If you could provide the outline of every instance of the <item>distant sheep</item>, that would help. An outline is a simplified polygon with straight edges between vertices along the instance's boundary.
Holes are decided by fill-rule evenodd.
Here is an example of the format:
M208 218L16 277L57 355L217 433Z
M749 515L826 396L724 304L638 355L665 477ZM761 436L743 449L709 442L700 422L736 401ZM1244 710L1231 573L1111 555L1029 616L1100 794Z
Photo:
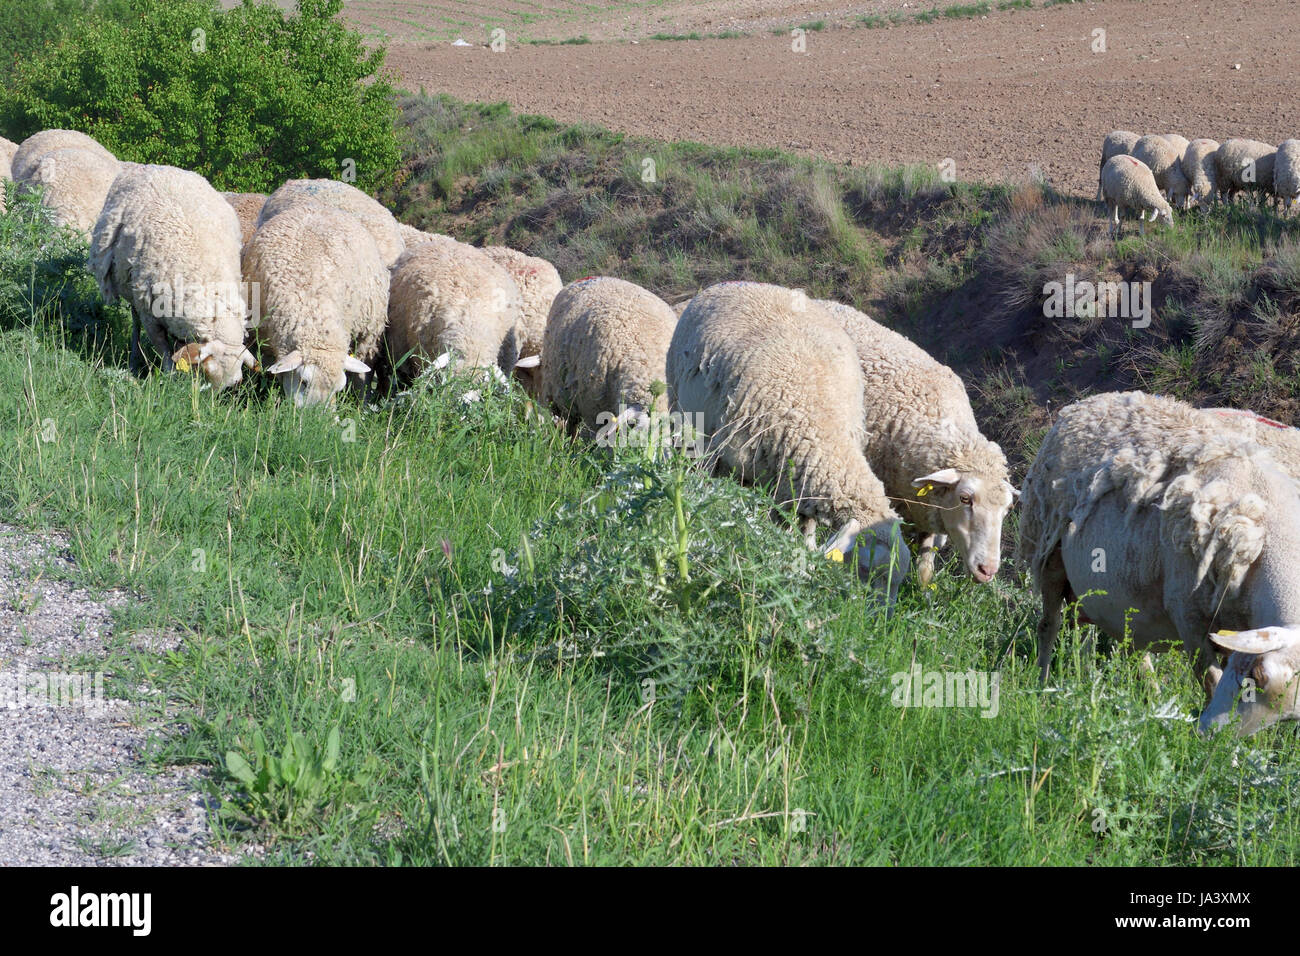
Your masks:
M666 361L677 320L670 307L657 296L633 283L610 277L589 277L565 286L552 303L545 329L541 353L541 400L571 425L588 433L597 432L621 415L620 421L668 410L665 392L655 398L652 387L656 381L667 385Z
M1137 649L1182 644L1210 696L1220 679L1210 632L1300 625L1300 488L1267 450L1216 424L1214 416L1172 399L1132 392L1101 394L1064 407L1046 437L1023 485L1020 556L1044 605L1037 631L1039 675L1046 680L1066 601L1078 600L1087 619L1117 640L1130 635Z
M19 145L0 136L0 212L5 211L5 195L3 183L13 179L11 165L13 157Z
M370 233L387 267L391 267L405 250L405 244L397 221L389 210L371 197L350 184L330 179L290 180L274 191L266 201L258 220L259 227L297 201L305 198L312 199L350 214L363 224Z
M78 148L63 148L43 153L35 166L28 166L27 176L18 181L19 191L42 190L41 204L49 209L55 222L87 234L93 229L103 207L110 188L123 166L118 160L95 151Z
M518 360L520 293L509 273L478 248L451 240L413 244L392 268L386 339L388 354L401 378L410 381L429 363L450 352L458 362L470 368L512 370Z
M255 232L258 219L268 197L266 194L254 193L222 192L222 196L232 207L235 211L240 225L242 242L246 244Z
M1217 199L1219 192L1219 186L1216 155L1221 144L1211 139L1199 138L1190 142L1183 153L1182 162L1183 172L1190 184L1192 200L1209 205Z
M1139 212L1140 231L1145 234L1146 216L1150 214L1152 223L1163 217L1167 224L1172 225L1172 207L1162 196L1150 170L1144 163L1132 156L1120 155L1109 159L1102 171L1102 193L1110 213L1110 232L1113 237L1121 230L1121 213L1127 209Z
M300 200L262 223L243 250L243 271L257 297L260 341L268 347L276 360L266 371L279 376L284 392L299 406L324 404L347 385L347 372L363 377L371 371L368 363L378 352L387 317L390 274L370 233L358 219L334 207L310 200Z
M142 328L168 371L181 359L199 367L212 384L222 388L240 382L243 366L253 367L256 363L244 344L246 303L241 277L239 227L234 211L201 175L169 166L129 164L112 184L92 233L89 256L90 266L106 301L125 298L133 313L131 364L139 373L144 365L140 336Z
M1296 207L1300 200L1300 139L1289 139L1279 144L1275 158L1273 192L1282 205L1283 210L1288 212Z
M1261 198L1273 193L1274 165L1277 149L1267 143L1246 139L1234 138L1224 142L1216 153L1216 168L1220 190L1226 200L1230 201L1241 191L1258 193Z
M900 534L900 521L863 452L866 437L862 378L858 353L839 320L801 292L754 282L723 282L695 295L679 320L666 359L671 409L701 420L708 456L719 468L749 483L772 485L778 504L793 503L807 538L819 522L835 532L825 550L830 555L853 553L860 533L872 541L857 551L858 572L886 592L891 604L910 564L910 553Z
M1099 203L1103 198L1101 183L1101 174L1107 162L1114 156L1131 154L1134 146L1141 137L1137 133L1125 130L1116 130L1107 134L1103 141L1099 166L1099 186L1096 199Z
M563 284L559 273L550 262L503 246L486 246L482 251L510 274L522 294L519 327L519 357L522 362L529 359L540 359L550 309ZM528 393L535 396L540 395L541 377L539 368L516 364L515 373Z
M1173 206L1185 208L1191 192L1190 182L1182 171L1182 158L1187 143L1184 139L1182 148L1172 145L1167 138L1160 136L1144 136L1135 143L1130 154L1147 165L1160 189L1164 192Z

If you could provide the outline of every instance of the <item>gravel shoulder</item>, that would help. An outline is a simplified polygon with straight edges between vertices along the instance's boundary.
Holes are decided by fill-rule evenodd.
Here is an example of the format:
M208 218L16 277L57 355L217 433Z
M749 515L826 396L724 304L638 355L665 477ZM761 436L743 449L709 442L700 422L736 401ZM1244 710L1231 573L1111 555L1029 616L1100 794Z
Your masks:
M115 642L112 613L127 597L123 594L94 595L68 581L74 566L62 535L29 533L0 523L0 743L0 865L224 865L238 862L237 855L213 847L208 829L209 800L199 791L200 771L189 768L147 769L138 758L150 737L166 732L166 716L145 692L137 702L112 698L110 655ZM52 694L50 674L71 674L86 681L85 692L76 700L79 685L55 680ZM106 701L98 696L95 672L101 672ZM163 651L156 641L148 650Z

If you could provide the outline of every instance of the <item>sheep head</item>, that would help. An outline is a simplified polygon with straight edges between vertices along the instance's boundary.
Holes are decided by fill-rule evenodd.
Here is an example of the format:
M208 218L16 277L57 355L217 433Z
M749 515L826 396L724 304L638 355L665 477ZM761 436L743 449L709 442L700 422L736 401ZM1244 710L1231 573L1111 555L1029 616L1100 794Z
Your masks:
M1202 733L1219 729L1238 715L1241 719L1236 732L1243 737L1283 719L1300 719L1300 702L1296 699L1300 688L1300 630L1284 627L1270 627L1238 632L1222 632L1210 635L1212 642L1231 653L1221 673L1210 689L1210 701L1200 716L1199 728Z
M326 404L346 386L346 373L367 374L371 368L352 354L346 354L340 362L333 353L323 352L307 357L298 349L293 349L266 370L272 374L279 376L286 395L299 407Z
M981 583L991 582L1000 566L1003 521L1020 493L1009 482L1005 458L997 444L981 441L957 453L950 466L911 480L919 506L937 509L944 529L971 575Z
M215 339L206 343L189 343L172 354L172 362L183 372L193 368L200 369L215 388L230 387L242 381L242 367L257 369L257 361L250 351L241 345L233 347Z
M896 521L883 521L865 528L859 519L849 519L827 544L824 553L829 559L842 560L846 554L856 554L857 573L860 580L870 585L886 598L890 608L897 600L900 584L910 571L911 553L902 537L900 523Z

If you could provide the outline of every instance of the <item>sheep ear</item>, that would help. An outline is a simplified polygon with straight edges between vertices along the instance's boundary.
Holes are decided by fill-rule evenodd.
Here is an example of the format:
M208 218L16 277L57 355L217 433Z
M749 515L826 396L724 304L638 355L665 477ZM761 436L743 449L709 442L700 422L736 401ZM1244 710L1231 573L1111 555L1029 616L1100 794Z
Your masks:
M540 364L540 355L533 355L519 359L514 367L524 369L538 367Z
M183 372L189 372L202 361L203 357L200 346L193 342L182 347L172 354L172 362Z
M371 372L371 367L353 355L347 355L344 360L343 365L344 370L359 374L365 374Z
M824 556L838 560L843 560L843 556L851 550L852 545L858 534L862 529L861 523L856 519L849 519L845 524L827 544L823 551ZM838 554L838 558L834 557Z
M950 486L956 484L960 479L960 473L951 467L912 480L911 485L916 488L931 484L937 484Z
M1210 635L1212 642L1226 650L1258 655L1295 645L1300 642L1300 631L1291 628L1273 627L1236 632L1222 631Z
M292 371L298 369L303 363L303 359L299 350L293 350L267 369L270 374L279 374Z

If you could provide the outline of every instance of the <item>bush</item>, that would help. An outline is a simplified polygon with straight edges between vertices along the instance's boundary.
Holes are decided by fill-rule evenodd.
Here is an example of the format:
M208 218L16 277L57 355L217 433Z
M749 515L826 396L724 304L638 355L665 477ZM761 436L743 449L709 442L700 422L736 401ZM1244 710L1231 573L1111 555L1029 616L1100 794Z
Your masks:
M130 0L126 19L87 17L72 22L57 42L19 64L9 88L0 92L0 127L14 140L44 128L75 128L92 135L122 159L173 165L201 172L222 190L269 191L288 178L355 176L357 185L370 191L390 181L400 160L393 89L379 74L385 52L365 49L359 36L335 19L343 0L301 0L298 16L288 16L272 2L250 2L224 13L210 0Z
M3 14L0 18L0 84L10 84L17 69L18 61L32 56L60 37L68 28L92 14L101 18L124 20L129 12L129 0L6 0Z

